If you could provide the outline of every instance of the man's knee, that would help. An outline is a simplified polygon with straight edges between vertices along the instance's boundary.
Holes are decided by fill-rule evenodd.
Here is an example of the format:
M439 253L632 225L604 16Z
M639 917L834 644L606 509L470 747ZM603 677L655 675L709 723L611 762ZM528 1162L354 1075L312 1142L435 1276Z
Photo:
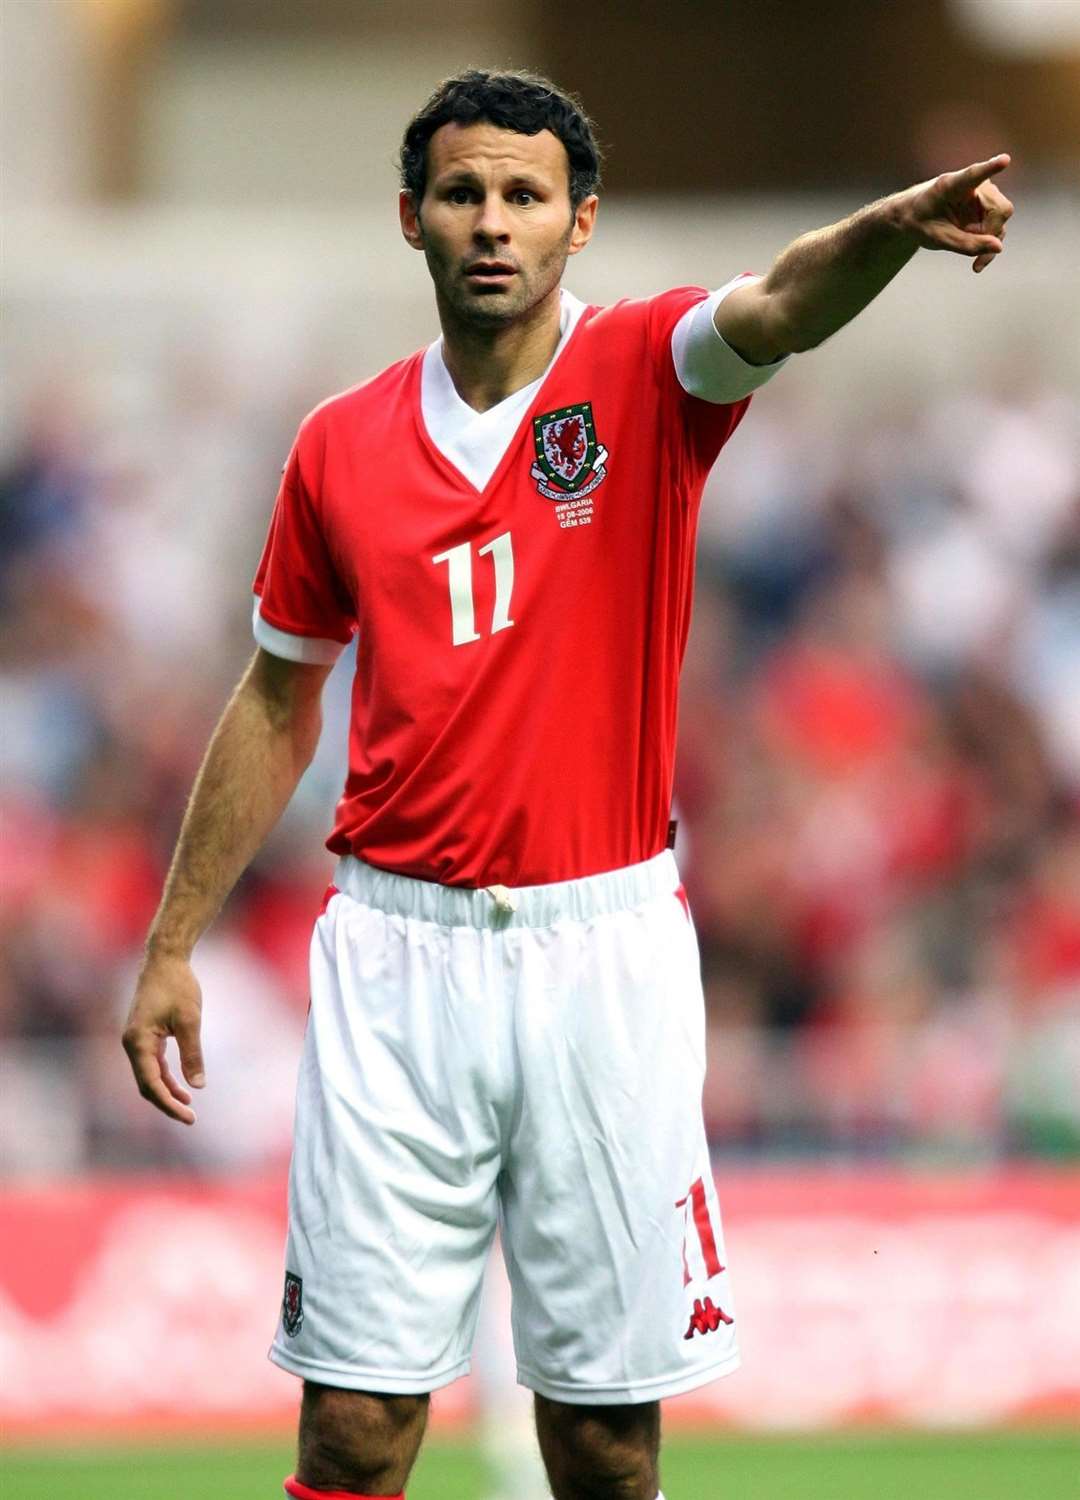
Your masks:
M427 1419L428 1395L395 1396L346 1390L305 1381L301 1406L297 1478L313 1488L350 1490L363 1494L395 1494L403 1489L418 1452Z
M537 1395L536 1410L538 1437L556 1500L655 1500L658 1493L659 1403L618 1406L582 1406L550 1401Z

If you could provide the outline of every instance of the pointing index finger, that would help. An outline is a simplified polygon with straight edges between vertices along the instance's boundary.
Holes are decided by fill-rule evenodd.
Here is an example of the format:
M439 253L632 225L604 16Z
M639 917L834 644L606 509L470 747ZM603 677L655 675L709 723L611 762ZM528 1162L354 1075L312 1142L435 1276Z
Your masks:
M985 161L971 165L953 174L955 185L967 190L975 187L982 182L1006 169L1011 164L1011 156L1007 153L1001 153Z

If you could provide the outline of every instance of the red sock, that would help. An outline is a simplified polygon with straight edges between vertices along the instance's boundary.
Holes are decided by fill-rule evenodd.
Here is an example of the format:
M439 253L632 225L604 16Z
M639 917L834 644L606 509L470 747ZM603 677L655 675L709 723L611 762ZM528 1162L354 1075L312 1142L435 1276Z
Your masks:
M372 1497L349 1491L315 1489L302 1483L293 1475L284 1480L284 1492L295 1500L405 1500L404 1491L392 1497Z

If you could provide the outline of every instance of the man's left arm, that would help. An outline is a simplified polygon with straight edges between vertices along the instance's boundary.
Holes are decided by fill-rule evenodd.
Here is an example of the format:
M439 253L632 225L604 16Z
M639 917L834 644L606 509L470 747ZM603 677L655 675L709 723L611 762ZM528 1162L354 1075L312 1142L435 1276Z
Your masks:
M782 252L764 279L736 287L714 308L714 324L723 340L751 364L765 365L786 355L815 347L859 313L921 248L950 251L972 258L975 273L984 270L1002 250L1006 224L1014 208L991 180L1011 163L1009 155L1003 154L878 200L838 223L801 236Z

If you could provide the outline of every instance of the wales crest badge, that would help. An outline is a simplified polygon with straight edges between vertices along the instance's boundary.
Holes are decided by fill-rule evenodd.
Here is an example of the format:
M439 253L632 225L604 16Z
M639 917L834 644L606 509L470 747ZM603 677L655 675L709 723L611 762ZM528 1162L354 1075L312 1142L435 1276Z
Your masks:
M282 1312L282 1320L284 1331L288 1337L296 1337L303 1325L304 1317L302 1298L302 1278L286 1270Z
M535 457L530 473L540 494L553 501L564 502L572 498L585 498L606 479L607 450L597 441L591 402L580 402L539 415L533 421Z

